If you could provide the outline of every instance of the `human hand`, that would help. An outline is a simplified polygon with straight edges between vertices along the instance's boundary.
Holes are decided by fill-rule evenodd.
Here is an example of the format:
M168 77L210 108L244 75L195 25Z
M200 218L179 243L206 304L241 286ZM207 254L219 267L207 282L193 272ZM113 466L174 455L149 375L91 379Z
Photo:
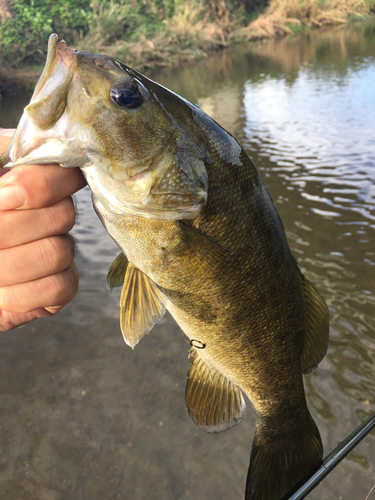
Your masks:
M75 209L70 195L84 187L86 183L79 169L66 169L56 165L22 165L11 169L0 169L0 331L7 331L38 318L54 315L75 296L78 288L78 274L74 259L75 245L73 237L68 234L75 222ZM0 129L0 155L6 150L14 130Z

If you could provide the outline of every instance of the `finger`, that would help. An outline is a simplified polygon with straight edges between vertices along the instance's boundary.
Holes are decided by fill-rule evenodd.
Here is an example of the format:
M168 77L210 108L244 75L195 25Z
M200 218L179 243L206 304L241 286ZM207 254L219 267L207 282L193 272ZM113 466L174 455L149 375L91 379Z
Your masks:
M50 205L74 193L86 185L86 182L81 172L78 168L63 168L58 165L22 165L18 167L10 169L7 173L0 178L0 210L9 210L17 208L27 209L45 207Z
M62 235L70 231L75 223L76 216L75 207L70 196L48 207L38 209L5 211L1 212L0 219L0 250L26 244L38 240L51 236Z
M16 129L8 128L10 129L4 128L0 128L0 136L3 137L12 137L14 134Z
M54 236L35 241L28 244L19 246L4 250L0 250L0 261L1 265L0 282L0 287L24 283L55 274L63 271L73 262L75 250L75 246L74 239L68 234L63 236Z
M1 136L0 134L0 154L3 154L6 150L11 140L11 137L7 136Z
M13 329L39 318L52 316L50 315L54 314L45 309L40 308L33 311L26 313L16 313L5 311L0 310L0 332L5 332ZM59 310L62 308L60 306Z
M0 288L0 310L16 313L26 313L41 308L54 310L56 306L62 307L72 300L77 292L79 279L77 269L74 261L67 269L59 273L33 281L16 285L12 285Z

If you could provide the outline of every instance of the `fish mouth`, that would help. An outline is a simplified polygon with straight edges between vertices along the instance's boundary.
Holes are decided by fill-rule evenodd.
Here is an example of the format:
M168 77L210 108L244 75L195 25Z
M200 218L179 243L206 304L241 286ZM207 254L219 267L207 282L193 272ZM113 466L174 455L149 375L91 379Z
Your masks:
M57 34L53 34L49 37L46 63L41 76L35 88L30 104L26 106L9 149L9 158L14 165L25 163L35 163L36 160L43 161L43 157L46 153L46 144L49 139L50 132L64 113L66 105L66 99L76 66L75 59L75 51L66 45L65 41ZM36 150L41 154L44 145L43 154L39 159L36 155ZM61 131L54 130L54 135L61 135ZM49 162L53 161L53 155L49 155Z
M36 86L32 97L31 102L35 101L41 93L45 94L46 87L52 78L54 85L49 84L48 86L54 87L49 94L58 87L58 80L62 80L65 76L65 79L71 71L74 64L74 50L67 46L66 42L56 33L50 35L48 42L47 55L46 62L41 76Z

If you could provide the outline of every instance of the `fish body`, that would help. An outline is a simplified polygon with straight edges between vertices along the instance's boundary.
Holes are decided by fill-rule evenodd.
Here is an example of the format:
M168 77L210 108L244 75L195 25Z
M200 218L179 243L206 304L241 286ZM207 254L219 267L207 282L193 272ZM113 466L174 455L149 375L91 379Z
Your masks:
M111 267L107 279L109 287L122 286L120 322L125 341L133 348L168 309L191 342L190 364L186 392L186 405L193 420L205 432L219 432L238 424L245 406L243 392L249 399L256 413L256 427L246 488L246 500L278 500L321 463L322 447L319 432L307 408L302 376L315 368L326 352L328 336L328 312L324 301L300 271L288 245L281 221L259 172L236 140L203 112L184 99L110 57L72 51L57 35L51 35L45 69L8 150L0 159L0 165L59 162L63 167L81 167L92 190L94 208L108 232L122 251Z

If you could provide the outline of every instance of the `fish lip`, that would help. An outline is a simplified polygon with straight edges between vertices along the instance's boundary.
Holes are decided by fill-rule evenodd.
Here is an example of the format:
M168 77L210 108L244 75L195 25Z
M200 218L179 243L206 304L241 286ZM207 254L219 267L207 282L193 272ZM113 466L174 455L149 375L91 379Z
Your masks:
M58 34L54 33L50 35L48 41L46 62L41 76L36 86L30 102L34 102L37 98L48 82L55 71L59 58L70 73L72 67L74 58L73 56L74 52ZM64 57L60 57L62 52L64 52ZM69 53L71 56L69 61Z
M48 139L42 137L37 121L33 122L27 114L27 109L33 105L49 97L66 82L68 86L73 76L76 67L73 49L67 46L66 42L57 34L53 32L48 39L48 44L46 62L29 104L25 109L11 143L8 148L9 157L13 167L22 164L24 159L28 163L43 162L43 158L31 158L33 151L38 150Z
M63 39L60 39L60 40L55 49L55 53L61 60L64 65L69 69L70 69L72 64L73 64L74 60L75 51L69 47Z

